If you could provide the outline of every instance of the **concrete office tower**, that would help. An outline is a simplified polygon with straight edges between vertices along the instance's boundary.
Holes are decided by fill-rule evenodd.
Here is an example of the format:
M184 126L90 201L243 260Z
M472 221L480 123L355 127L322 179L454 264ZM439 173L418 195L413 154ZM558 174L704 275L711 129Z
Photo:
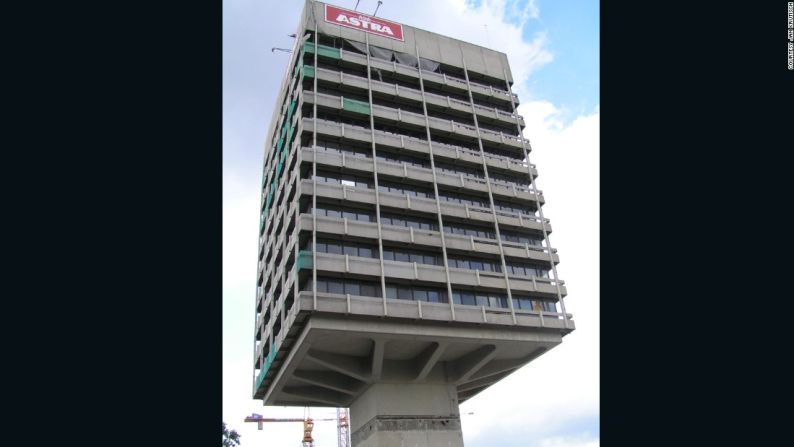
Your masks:
M269 130L263 176L256 307L254 395L267 405L350 407L353 446L462 446L458 405L555 346L575 327L562 301L567 291L556 274L557 255L549 243L550 223L542 214L543 196L534 183L539 173L529 161L530 144L520 136L525 121L516 112L518 99L511 91L512 78L505 54L437 34L307 0ZM532 383L515 398L531 398Z

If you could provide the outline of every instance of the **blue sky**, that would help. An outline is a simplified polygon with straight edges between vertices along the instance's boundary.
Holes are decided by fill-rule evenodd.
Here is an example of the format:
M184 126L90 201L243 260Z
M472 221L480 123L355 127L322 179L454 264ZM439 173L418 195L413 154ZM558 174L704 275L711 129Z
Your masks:
M529 41L536 32L545 32L548 39L546 43L547 48L553 55L554 61L542 67L533 74L529 81L530 95L526 99L544 99L556 104L565 112L563 118L567 124L576 116L591 110L599 102L599 2L590 0L574 0L560 1L536 0L532 2L526 1L509 1L508 6L522 12L526 7L530 16L522 28L524 39ZM519 24L521 16L508 13L505 17L506 23ZM466 2L474 7L481 6L482 0ZM538 12L538 17L531 17L533 10Z
M599 6L597 1L501 0L384 0L378 16L506 52L516 81L514 88L523 102L519 109L528 124L524 134L532 142L531 162L539 165L538 185L548 201L543 210L553 224L552 246L559 250L561 261L558 270L570 293L565 303L578 328L560 345L464 404L460 410L476 414L463 416L464 441L468 447L504 446L591 447L599 445L599 203ZM244 416L255 412L277 417L302 417L303 408L267 408L250 398L259 194L264 146L272 110L289 54L270 51L271 47L290 47L304 1L223 0L223 145L224 181L223 314L223 419L243 435L242 446L267 445L298 445L301 425L273 424L261 433L251 424L241 423ZM335 445L333 426L316 425L315 432L318 447ZM361 0L359 10L372 13L377 0ZM352 10L356 0L330 2ZM312 409L315 418L334 413L330 410Z

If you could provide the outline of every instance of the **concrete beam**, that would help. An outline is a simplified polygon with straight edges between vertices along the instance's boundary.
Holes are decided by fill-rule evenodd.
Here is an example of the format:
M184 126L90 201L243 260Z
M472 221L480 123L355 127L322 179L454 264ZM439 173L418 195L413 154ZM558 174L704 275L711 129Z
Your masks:
M496 354L497 350L496 345L485 345L460 358L457 360L449 363L448 368L448 372L449 378L454 384L458 385L466 382L475 373L486 364L491 361Z
M413 380L417 382L424 380L436 364L444 352L448 345L449 344L443 343L433 342L417 356L412 361L417 367L416 377Z
M510 369L497 374L493 374L486 377L469 381L458 386L457 389L458 393L463 393L475 389L489 386L497 382L512 373L515 369Z
M293 378L303 382L346 394L353 396L357 395L361 390L365 383L345 375L332 371L303 371L297 370L293 372Z
M512 371L517 369L531 361L545 352L548 348L544 347L540 347L528 355L517 359L495 360L491 362L476 373L472 375L471 379L480 379L492 375L499 374L505 371Z
M334 354L314 349L310 349L306 355L311 360L336 372L346 375L360 381L369 383L371 380L370 369L367 359L353 356L338 354Z
M325 403L337 407L342 407L346 406L346 402L350 400L350 396L342 393L315 386L307 386L303 387L284 387L281 392L285 394L317 402Z
M371 377L373 381L379 380L381 377L383 369L385 344L387 343L382 339L373 339L373 343L372 352L370 357L371 371Z

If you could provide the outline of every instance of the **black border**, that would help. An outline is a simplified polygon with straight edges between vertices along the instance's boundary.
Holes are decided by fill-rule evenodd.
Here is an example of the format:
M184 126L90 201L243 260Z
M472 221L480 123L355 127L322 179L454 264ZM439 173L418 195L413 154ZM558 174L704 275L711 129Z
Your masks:
M34 441L80 439L115 445L216 445L221 421L221 10L221 2L204 3L113 5L63 4L7 13L19 27L6 55L9 78L7 106L13 111L6 136L7 256L13 262L8 271L6 361L15 435ZM603 1L601 7L601 355L602 443L655 445L704 444L731 441L751 445L772 442L785 412L761 412L786 394L769 383L790 373L786 363L786 314L773 309L786 299L787 262L777 260L788 251L788 201L791 141L792 73L785 69L783 36L786 2L685 4ZM676 309L695 315L682 319Z

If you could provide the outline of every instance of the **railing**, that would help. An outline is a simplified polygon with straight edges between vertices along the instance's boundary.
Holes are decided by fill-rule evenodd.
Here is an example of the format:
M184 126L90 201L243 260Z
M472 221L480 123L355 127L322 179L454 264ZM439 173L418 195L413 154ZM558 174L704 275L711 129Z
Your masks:
M479 177L457 171L450 172L447 170L438 169L436 175L450 178L461 179L464 181L484 185L488 184L484 177ZM490 180L492 184L515 188L518 191L530 193L535 193L529 187L522 184L505 181L492 178ZM394 167L403 167L407 162L390 161L379 158L379 163ZM432 169L411 165L410 166L412 170L417 170L432 175ZM361 154L353 154L345 153L345 157L350 157L370 160L371 158ZM317 147L315 149L319 151L334 154L339 154L339 152ZM303 147L304 150L312 151L312 147ZM538 196L542 195L542 191L538 190ZM334 184L333 182L325 182L321 181L319 182ZM289 211L286 215L290 215Z
M435 77L442 78L446 84L457 84L461 89L466 89L466 80L460 78L423 70L422 72L423 76L431 78ZM512 95L510 92L488 85L481 84L476 82L468 81L472 86L488 90L492 92L493 96L500 95L508 98ZM366 65L367 56L343 49L338 49L340 53L340 57L345 58L358 59L362 65ZM416 72L418 78L419 68L401 64L391 60L391 62L378 59L372 59L387 65L392 65L395 69L398 65L403 68ZM512 93L513 98L517 100L518 98L516 94Z
M506 134L485 129L480 129L480 134L491 136L493 138L497 138L502 142L509 142L513 144L521 145L522 141L526 141L522 137ZM471 132L476 132L477 129L473 126L450 120L446 120L434 117L428 117L428 122L433 122L442 127L454 128L455 126L463 128ZM372 104L373 110L382 110L391 113L397 112L397 114L411 116L417 119L424 120L425 115L384 106ZM318 97L341 102L342 96L338 96L322 93L317 93Z
M521 161L508 157L484 152L485 157L500 162L504 162L525 168L527 167L526 161ZM433 141L433 147L438 146L480 157L480 152L471 150L460 146L450 145L450 144ZM391 132L379 130L375 130L375 134L389 135L424 144L427 144L427 140L422 139ZM359 131L370 132L369 128L347 124L342 124L332 121L317 119L318 123L323 123L337 126L342 125L346 128L352 128ZM536 164L531 164L531 169L536 169Z

